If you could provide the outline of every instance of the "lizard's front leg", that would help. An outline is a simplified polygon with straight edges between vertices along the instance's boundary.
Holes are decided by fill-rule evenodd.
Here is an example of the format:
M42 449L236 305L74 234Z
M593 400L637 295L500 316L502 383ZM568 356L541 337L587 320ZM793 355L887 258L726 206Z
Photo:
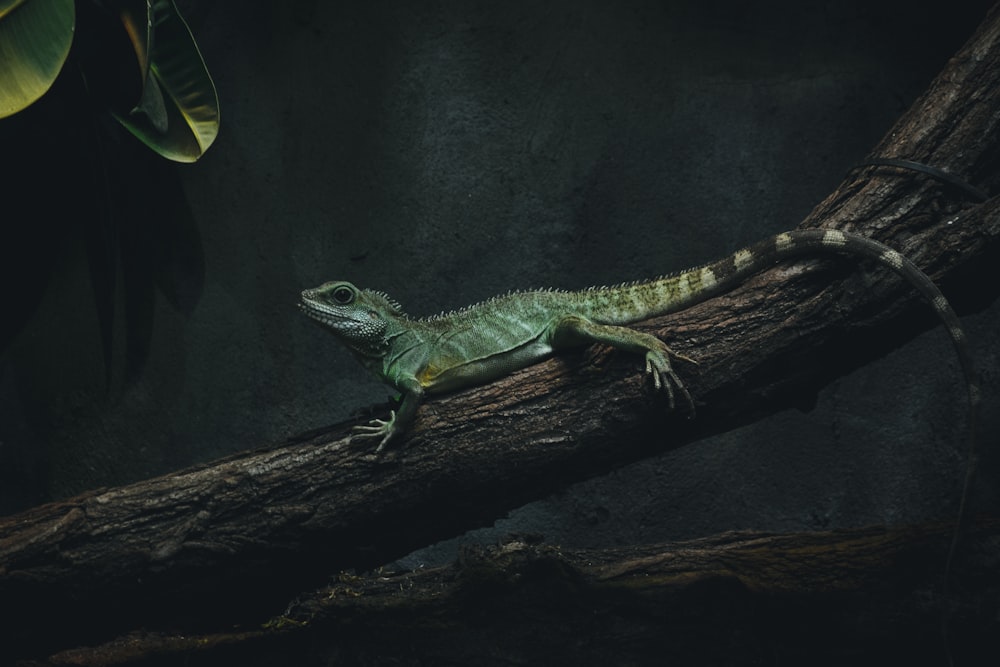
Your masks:
M674 352L662 341L657 337L625 327L600 324L576 315L563 317L555 323L551 340L554 349L584 343L603 343L624 350L645 355L647 373L651 374L656 390L666 390L671 410L675 408L674 386L687 401L693 414L694 404L692 397L672 367L670 361L671 356L693 363L693 360Z
M401 389L403 395L402 402L398 411L390 411L390 416L388 420L375 419L370 421L368 425L359 425L352 428L353 438L363 439L380 438L380 442L375 451L376 454L380 453L390 441L394 439L405 431L413 421L423 396L423 389L414 378L412 383L405 383Z

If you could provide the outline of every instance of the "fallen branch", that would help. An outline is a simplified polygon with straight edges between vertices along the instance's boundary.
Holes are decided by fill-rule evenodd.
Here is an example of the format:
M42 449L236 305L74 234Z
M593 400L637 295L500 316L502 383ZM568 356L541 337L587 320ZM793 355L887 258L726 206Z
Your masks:
M790 664L917 665L968 664L987 654L995 639L1000 588L1000 520L982 518L971 527L959 595L945 599L940 589L940 562L951 535L950 524L782 535L736 533L673 544L590 551L567 551L517 538L496 547L468 549L450 566L414 572L340 576L336 582L298 599L281 615L254 629L204 635L135 633L100 646L70 650L52 656L47 664L86 667L163 664L324 665L332 655L343 664L576 664L767 664L780 661Z

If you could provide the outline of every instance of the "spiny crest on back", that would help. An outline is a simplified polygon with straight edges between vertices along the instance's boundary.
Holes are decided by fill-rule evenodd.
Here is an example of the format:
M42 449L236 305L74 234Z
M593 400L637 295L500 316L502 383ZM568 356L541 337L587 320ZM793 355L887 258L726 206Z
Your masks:
M442 320L466 314L473 311L492 308L507 301L529 298L533 296L563 295L569 297L591 293L612 292L671 278L676 274L668 274L649 280L634 280L611 285L597 285L577 290L567 290L559 288L543 288L512 290L466 306L446 311L433 315L420 317L417 321L430 322L438 322Z
M556 295L571 299L578 297L601 299L588 305L600 307L607 303L603 299L622 297L618 292L671 280L685 272L665 274L652 279L634 280L608 285L596 285L577 290L568 290L557 288L544 288L517 290L512 290L466 306L418 318L422 322L435 323L476 312L498 308L512 301L525 301L547 299ZM580 307L578 302L575 306Z
M421 317L418 321L427 322L436 322L449 318L462 315L473 311L491 308L499 304L512 299L521 299L535 295L568 294L566 290L555 288L540 288L538 289L511 290L506 293L488 298L488 299L448 311L443 311L434 315Z
M382 310L390 314L406 318L406 314L400 304L384 292L370 289L365 289L361 291L366 302L377 309Z
M704 265L691 269L663 274L661 274L653 278L624 281L617 283L605 285L594 285L581 290L581 292L596 292L610 290L617 290L630 288L651 283L674 279L682 274L697 272L709 264Z

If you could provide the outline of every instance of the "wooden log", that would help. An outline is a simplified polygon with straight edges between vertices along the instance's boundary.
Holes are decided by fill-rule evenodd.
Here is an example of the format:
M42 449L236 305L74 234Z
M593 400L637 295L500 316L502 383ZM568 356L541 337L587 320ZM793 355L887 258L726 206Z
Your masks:
M0 520L0 622L10 648L28 653L111 635L136 626L230 624L273 614L298 592L320 584L332 571L378 566L419 547L487 523L508 510L579 480L735 426L798 402L826 383L935 325L930 310L888 272L843 262L801 261L765 272L727 295L643 325L699 364L678 369L698 404L697 419L668 411L664 398L650 390L637 359L596 348L551 360L489 385L426 402L411 433L382 458L346 442L346 424L287 443L120 488L95 491ZM857 169L803 225L850 228L873 236L912 256L960 306L976 307L996 298L1000 284L983 278L1000 257L1000 199L977 203L951 185L910 170L879 166ZM1000 107L1000 9L994 8L978 31L873 153L875 157L901 157L945 169L988 192L1000 186L998 111Z
M410 572L342 575L333 583L299 598L280 615L257 627L203 635L137 632L102 645L58 652L43 664L94 667L172 664L327 665L333 655L342 664L573 664L792 664L913 665L974 664L994 646L1000 595L1000 519L984 517L972 525L957 594L946 597L940 587L940 563L951 536L951 524L793 534L732 533L678 543L580 551L565 550L516 536L492 548L466 548L450 566Z

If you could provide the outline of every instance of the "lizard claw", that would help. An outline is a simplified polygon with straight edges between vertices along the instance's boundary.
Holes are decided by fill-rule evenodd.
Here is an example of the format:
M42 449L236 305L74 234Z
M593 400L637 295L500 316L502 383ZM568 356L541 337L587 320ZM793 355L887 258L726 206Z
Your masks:
M687 357L674 353L664 345L662 350L648 350L646 356L646 372L652 376L655 390L663 390L667 392L670 410L675 410L675 402L674 387L678 390L690 407L690 416L694 417L695 407L693 399L682 381L671 366L669 357L672 355L679 359L693 363L698 363Z
M396 433L395 423L396 419L396 415L395 411L390 411L390 416L389 420L373 419L366 425L357 425L352 428L352 438L363 439L382 438L375 451L376 454L380 453L389 441Z

